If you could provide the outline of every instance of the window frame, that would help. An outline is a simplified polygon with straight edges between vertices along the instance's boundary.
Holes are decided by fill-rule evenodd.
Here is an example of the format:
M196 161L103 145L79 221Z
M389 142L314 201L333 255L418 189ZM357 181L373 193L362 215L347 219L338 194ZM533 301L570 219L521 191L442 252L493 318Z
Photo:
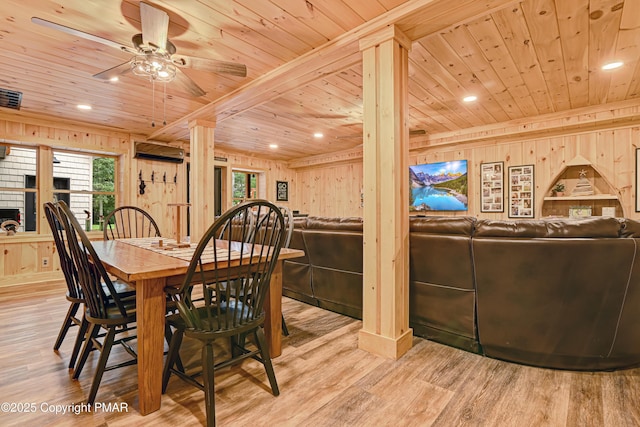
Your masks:
M31 188L27 187L26 177L34 173L37 175L40 154L38 146L17 144L5 142L1 145L8 147L6 151L6 156L9 157L12 149L26 150L33 151L34 159L34 163L29 165L26 169L21 169L20 179L13 182L22 182L21 187L8 187L0 186L0 194L12 193L16 193L22 196L21 206L14 206L12 205L2 206L3 209L7 209L18 208L20 212L20 226L17 231L20 233L28 233L32 235L37 232L38 228L37 213L36 209L36 231L25 231L25 225L27 198L27 194L35 194L36 206L41 196L36 180L35 187ZM11 161L8 157L1 161ZM26 157L32 157L30 155Z
M21 217L21 236L38 236L50 234L43 208L43 202L53 200L56 194L69 194L71 198L73 194L92 195L110 195L114 197L115 206L119 206L122 195L121 183L122 179L122 153L106 152L95 150L87 150L37 144L26 143L21 141L12 141L4 140L1 144L11 148L15 147L35 150L36 155L35 182L35 188L16 188L0 187L0 192L6 192L35 193L36 200L35 204L36 210L35 219L36 227L35 231L24 231L25 217ZM101 157L113 158L114 162L114 191L74 190L56 189L54 185L54 178L61 178L54 174L54 153L67 153L80 156ZM89 184L93 189L93 178ZM1 232L0 239L5 237ZM93 172L92 168L91 177Z
M231 199L232 207L247 200L255 199L260 197L260 187L261 177L262 173L257 171L251 171L239 169L232 169L231 173L232 177L232 188ZM233 190L235 182L235 174L240 174L244 175L244 193L245 193L243 197L236 197ZM255 177L255 187L251 187L251 182L252 176Z

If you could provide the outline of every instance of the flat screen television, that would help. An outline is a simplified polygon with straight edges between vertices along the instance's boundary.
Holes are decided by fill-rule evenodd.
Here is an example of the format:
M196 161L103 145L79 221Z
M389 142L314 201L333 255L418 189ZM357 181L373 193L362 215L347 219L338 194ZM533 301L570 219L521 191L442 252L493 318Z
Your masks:
M467 160L461 160L451 161L416 165L410 167L409 177L410 185L410 212L451 211L468 211Z

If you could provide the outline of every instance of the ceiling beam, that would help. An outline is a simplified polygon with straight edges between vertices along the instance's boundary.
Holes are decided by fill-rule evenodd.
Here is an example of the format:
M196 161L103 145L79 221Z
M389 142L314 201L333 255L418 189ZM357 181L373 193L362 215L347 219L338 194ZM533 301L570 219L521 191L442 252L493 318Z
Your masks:
M518 0L461 0L452 5L451 0L415 0L401 5L375 18L323 45L283 65L240 88L157 130L149 135L149 139L164 141L172 141L189 137L188 122L198 119L222 121L281 96L296 88L353 66L361 61L361 54L359 50L359 39L390 25L396 25L413 40L471 20L514 3Z

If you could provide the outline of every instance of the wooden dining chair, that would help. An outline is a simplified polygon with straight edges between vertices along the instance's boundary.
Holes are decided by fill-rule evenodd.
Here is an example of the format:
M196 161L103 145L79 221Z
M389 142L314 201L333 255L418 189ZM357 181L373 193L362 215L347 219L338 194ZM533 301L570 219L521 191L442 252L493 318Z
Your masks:
M79 326L79 328L69 362L68 368L73 369L88 327L84 314L84 308L85 298L79 282L78 275L66 242L67 234L61 218L58 203L46 202L44 206L45 215L51 229L56 249L67 287L66 298L70 305L54 345L54 350L58 351L69 329L74 326ZM116 279L112 284L119 298L130 298L135 296L135 289L125 282ZM103 282L103 289L106 295L110 297L110 292ZM77 312L82 306L82 312Z
M239 214L221 228L218 238L221 239L228 239L238 241L249 241L252 237L251 232L253 231L256 219L256 215L252 212L248 212Z
M283 206L279 206L280 209L283 215L286 230L283 248L289 248L290 243L292 238L294 227L294 221L293 214L290 208ZM282 314L281 324L282 326L282 331L285 336L289 336L289 332L285 321L284 314Z
M252 200L230 209L217 219L200 240L195 250L182 285L175 290L178 309L178 314L167 316L167 323L173 330L163 374L163 394L166 390L171 373L204 390L207 421L208 426L215 425L214 373L217 369L238 363L247 358L253 358L263 364L274 396L278 395L279 391L263 329L265 318L263 307L272 272L276 264L285 236L283 216L278 207L264 200ZM200 341L202 366L194 372L174 368L184 335ZM232 232L223 239L218 239L223 229L240 220L247 226L252 222L243 220L254 208L257 214L251 230L244 230L243 235L253 236L247 241L232 239ZM219 361L214 354L213 341L220 338L229 339L231 347L230 357ZM211 290L213 298L196 298L200 293L198 288ZM253 344L247 344L246 336L253 336Z
M57 205L51 202L46 202L44 205L45 214L53 235L55 247L59 257L60 263L60 267L63 273L67 287L66 298L70 305L59 332L53 348L56 351L58 351L67 333L72 326L78 326L79 329L68 366L71 370L74 366L88 325L81 312L78 317L78 311L84 304L84 298L74 265L66 243L66 231L60 219Z
M91 405L94 401L104 372L119 367L131 365L137 363L137 355L127 342L136 338L134 331L136 318L135 297L120 297L114 285L103 266L83 228L65 203L61 200L58 204L59 219L66 231L69 250L85 300L85 311L84 315L88 325L88 332L76 367L73 374L73 379L78 379L88 358L89 353L94 349L99 350L100 354L89 394L87 400ZM108 357L114 344L121 344L133 358L117 365L107 366Z
M161 237L159 228L157 224L150 214L138 207L134 206L122 206L112 211L105 217L103 227L103 234L104 240L108 240L141 237Z

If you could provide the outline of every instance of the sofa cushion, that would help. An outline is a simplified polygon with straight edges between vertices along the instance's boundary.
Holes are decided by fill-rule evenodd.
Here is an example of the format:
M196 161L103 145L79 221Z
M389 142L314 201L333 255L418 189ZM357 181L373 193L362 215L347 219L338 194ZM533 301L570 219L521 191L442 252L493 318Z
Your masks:
M609 217L593 217L589 218L579 219L558 218L538 220L490 220L486 219L478 220L474 234L475 237L502 237L527 238L616 238L621 236L623 226L619 220Z
M472 217L450 217L440 216L432 217L412 216L410 219L410 232L447 235L460 235L471 236L474 230L476 219Z
M634 239L608 238L520 238L486 237L480 235L473 238L473 247L476 283L478 335L486 355L527 364L565 369L597 369L606 367L606 360L614 340L619 315L625 294L636 251Z
M337 231L350 231L363 232L363 219L358 217L338 218L316 217L308 217L306 224L306 228L309 229L332 230Z

